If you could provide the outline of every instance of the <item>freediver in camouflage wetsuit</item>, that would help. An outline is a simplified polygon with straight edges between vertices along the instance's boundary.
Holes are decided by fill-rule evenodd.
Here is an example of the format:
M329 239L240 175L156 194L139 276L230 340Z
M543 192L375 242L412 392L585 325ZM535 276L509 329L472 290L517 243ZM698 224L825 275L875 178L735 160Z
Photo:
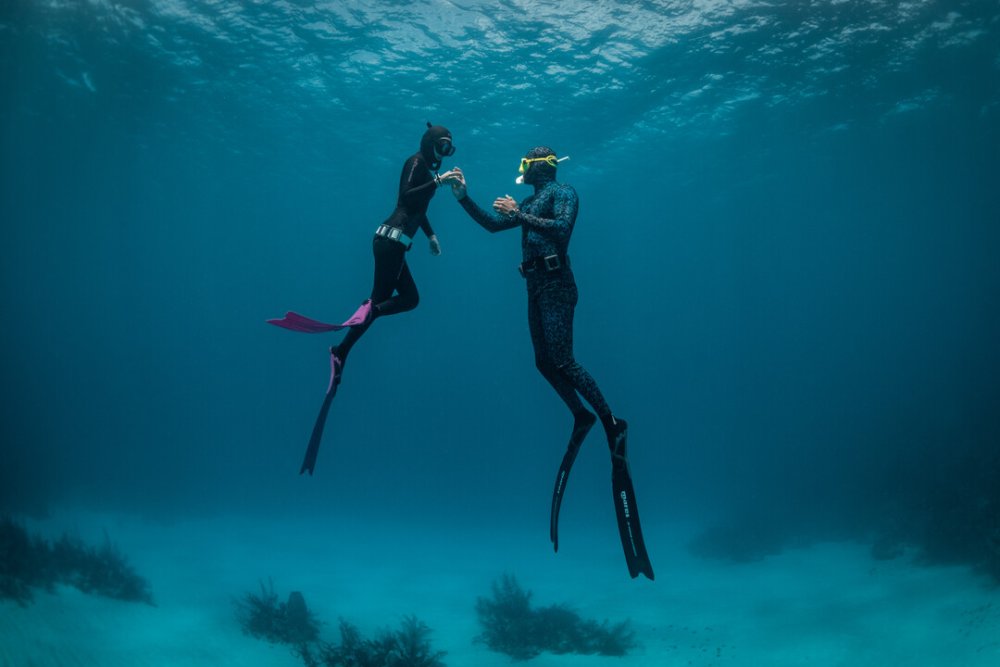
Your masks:
M578 198L574 187L556 182L557 160L555 152L546 147L537 147L527 153L520 166L522 177L517 181L534 186L534 193L518 204L508 196L495 199L492 212L485 211L468 196L464 174L458 166L441 180L452 183L453 192L466 212L481 226L491 233L521 227L523 261L519 269L527 284L529 326L537 368L574 414L574 426L556 481L551 509L550 534L554 547L558 551L558 515L567 478L580 446L597 418L585 408L580 396L586 400L602 421L611 453L613 490L621 537L631 577L643 574L652 579L653 573L643 541L626 452L627 423L614 416L603 395L590 373L575 360L573 353L573 318L578 299L578 291L569 260L568 247L577 217Z

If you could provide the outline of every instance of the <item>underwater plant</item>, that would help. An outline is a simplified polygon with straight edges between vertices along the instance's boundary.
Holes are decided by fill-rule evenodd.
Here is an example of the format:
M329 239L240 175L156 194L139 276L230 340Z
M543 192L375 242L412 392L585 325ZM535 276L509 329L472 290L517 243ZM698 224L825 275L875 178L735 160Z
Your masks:
M87 546L78 538L65 535L52 547L52 563L55 570L62 573L61 581L74 586L83 592L122 600L144 602L152 605L153 599L147 581L136 573L122 553L117 549L105 534L105 544L99 548Z
M52 583L46 581L45 571L47 567L47 544L31 537L24 526L5 516L0 521L0 599L11 599L25 607L32 598L32 587L44 586L51 587Z
M266 587L263 581L259 582L261 594L247 593L240 599L234 601L237 616L244 633L275 643L301 644L314 641L318 638L319 625L307 607L302 592L293 591L284 603L279 602L278 596L274 590L273 581L269 579Z
M413 615L404 617L400 629L395 631L387 630L375 638L367 639L363 637L357 627L341 619L340 623L341 643L337 644L320 643L314 651L308 643L298 646L298 653L307 667L444 667L442 659L446 652L433 650L428 638L431 629Z
M11 598L23 606L31 600L33 587L52 591L57 583L71 585L84 592L127 601L137 601L154 604L148 582L136 573L124 557L105 534L105 544L100 548L88 547L82 540L65 534L53 545L43 538L29 535L24 526L5 516L0 522L0 598Z
M476 609L482 631L475 641L484 643L492 650L503 653L518 661L531 659L543 652L589 654L612 656L624 656L637 644L627 621L612 625L584 619L566 605L552 605L533 610L530 603L531 593L523 590L512 575L505 574L492 584L492 598L477 598Z
M493 582L492 587L493 599L477 598L476 611L483 631L476 639L495 651L504 653L516 660L526 660L534 657L541 652L535 634L534 618L530 603L531 593L523 590L512 575L504 574L501 578Z

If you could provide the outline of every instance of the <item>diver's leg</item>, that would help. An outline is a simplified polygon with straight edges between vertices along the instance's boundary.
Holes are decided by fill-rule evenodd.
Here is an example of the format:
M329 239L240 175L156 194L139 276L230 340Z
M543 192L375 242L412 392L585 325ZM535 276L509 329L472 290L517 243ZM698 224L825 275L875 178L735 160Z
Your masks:
M549 344L548 332L552 325L551 321L553 317L552 307L544 288L541 293L529 295L528 306L528 323L535 355L535 366L575 416L589 414L573 386L558 370L557 365L553 358L553 350Z
M395 294L381 301L376 301L375 312L377 316L384 316L397 314L415 309L419 303L419 294L415 282L409 269L404 255L394 283Z
M559 372L591 405L600 417L605 429L612 460L612 490L621 541L630 575L634 578L642 574L653 580L654 574L644 542L636 499L627 456L627 440L628 426L625 420L614 417L596 383L587 371L574 359L572 349L572 328L574 311L578 295L575 284L553 284L542 299L543 313L548 313L543 319L546 344ZM550 522L550 534L555 548L558 549L557 524L563 471L567 477L575 454L571 457L568 451L557 479Z
M529 301L529 321L538 369L557 392L574 414L574 424L567 447L556 476L550 510L550 536L555 552L559 548L558 524L561 505L571 469L583 442L596 421L596 417L585 408L577 392L567 378L559 370L553 356L559 352L550 344L555 338L553 332L557 327L556 322L561 319L561 306L548 289L544 289Z
M401 271L405 264L405 248L397 242L386 239L376 238L373 242L374 270L373 283L370 299L373 304L372 317L367 323L349 329L347 334L339 345L334 346L331 350L343 363L356 342L361 338L378 316L382 314L381 305L390 299Z
M606 425L613 421L610 408L597 384L589 372L576 361L573 354L573 325L574 313L578 298L577 288L574 283L553 282L539 294L542 330L547 359L555 366L555 373L562 384L567 386L584 398Z

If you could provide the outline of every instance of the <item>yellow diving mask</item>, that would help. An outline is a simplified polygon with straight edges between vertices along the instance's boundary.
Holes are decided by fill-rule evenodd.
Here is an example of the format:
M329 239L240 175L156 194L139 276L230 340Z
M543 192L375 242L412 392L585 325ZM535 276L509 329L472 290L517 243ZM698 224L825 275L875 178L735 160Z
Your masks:
M569 155L558 159L555 155L547 155L547 156L535 158L522 158L519 167L519 173L523 175L519 177L514 181L518 184L524 184L523 174L529 169L532 163L539 162L544 162L555 169L558 163L569 159Z
M519 167L519 173L524 174L533 162L546 162L549 166L556 167L558 163L569 159L569 156L557 159L555 155L549 155L544 157L532 158L522 158Z

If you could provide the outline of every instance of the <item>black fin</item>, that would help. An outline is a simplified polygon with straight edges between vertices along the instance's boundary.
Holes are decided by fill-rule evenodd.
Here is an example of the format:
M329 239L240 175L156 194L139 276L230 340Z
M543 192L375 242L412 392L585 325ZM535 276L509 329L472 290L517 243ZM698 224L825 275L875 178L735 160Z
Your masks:
M300 471L300 475L306 473L313 474L325 424L331 403L337 392L343 367L343 361L337 354L337 348L332 347L330 351L331 374L328 388L315 423Z
M581 446L587 435L597 419L591 412L585 412L575 422L566 453L565 453L557 474L553 493L550 517L550 538L557 553L558 550L558 521L561 504L570 471Z
M641 573L653 581L654 574L644 542L640 522L638 506L632 481L627 456L627 423L623 420L618 420L614 427L614 440L610 443L612 459L612 488L620 537L630 576L635 579Z
M300 471L300 475L307 472L311 475L313 474L324 427L333 398L335 397L338 385L335 383L325 397L316 420Z

